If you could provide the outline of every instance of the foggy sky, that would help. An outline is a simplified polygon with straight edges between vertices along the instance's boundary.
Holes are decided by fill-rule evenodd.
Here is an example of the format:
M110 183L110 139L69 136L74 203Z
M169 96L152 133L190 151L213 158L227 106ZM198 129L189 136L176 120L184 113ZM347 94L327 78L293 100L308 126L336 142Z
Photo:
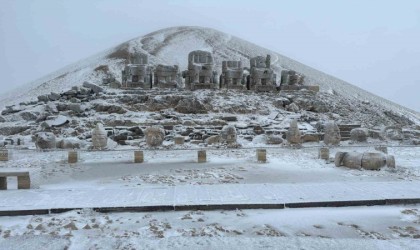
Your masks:
M191 1L180 0L166 1L155 0L149 1L74 0L70 1L48 0L0 0L0 93L37 79L74 62L131 39L163 28L182 25L210 27L236 36L277 52L407 107L420 111L420 0L397 1L361 0L344 1L336 0L304 1L300 0L290 1L205 0Z

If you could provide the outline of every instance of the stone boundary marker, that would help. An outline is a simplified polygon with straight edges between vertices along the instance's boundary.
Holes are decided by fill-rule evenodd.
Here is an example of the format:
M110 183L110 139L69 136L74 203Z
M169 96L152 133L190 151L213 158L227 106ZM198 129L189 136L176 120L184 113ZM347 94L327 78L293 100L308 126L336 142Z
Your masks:
M143 163L144 161L144 155L143 151L134 151L134 163Z
M205 163L207 161L206 152L205 150L199 150L198 152L197 150L198 162L199 163Z
M257 155L257 161L260 162L265 163L267 159L266 156L266 149L257 149L256 153Z
M0 150L0 161L8 161L9 159L9 151L7 150Z
M402 205L411 205L420 203L420 198L405 198L401 199L389 199L367 200L334 201L305 202L299 203L276 203L254 204L213 204L205 205L207 204L191 205L173 205L151 206L138 206L116 207L103 207L81 208L65 208L45 209L23 210L8 210L0 211L0 216L15 216L38 215L55 214L67 212L75 210L86 209L91 209L96 212L104 213L119 212L153 212L176 211L184 211L199 210L203 211L222 210L251 209L273 209L296 208L309 208L332 207L368 206Z
M78 161L78 152L76 151L69 151L68 154L68 163L73 164L73 163L77 163Z

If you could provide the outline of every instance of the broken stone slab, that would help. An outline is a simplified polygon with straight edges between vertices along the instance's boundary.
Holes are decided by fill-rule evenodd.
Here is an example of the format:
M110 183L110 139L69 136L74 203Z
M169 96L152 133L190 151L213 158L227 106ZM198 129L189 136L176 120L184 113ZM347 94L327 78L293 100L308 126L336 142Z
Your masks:
M39 113L37 114L33 112L29 111L24 111L20 113L20 116L26 121L33 121L37 119L39 114Z
M267 144L271 144L275 145L282 144L283 142L283 140L281 136L277 135L267 135L266 138L266 142Z
M57 115L59 116L52 116L46 118L48 119L44 122L50 127L59 127L69 123L70 121L67 117L62 115Z
M27 126L6 126L4 127L0 127L0 135L4 135L8 136L9 135L13 135L21 133L25 131L31 127Z
M91 90L97 94L105 91L104 90L102 87L101 87L95 84L85 81L83 84L83 87L91 89Z

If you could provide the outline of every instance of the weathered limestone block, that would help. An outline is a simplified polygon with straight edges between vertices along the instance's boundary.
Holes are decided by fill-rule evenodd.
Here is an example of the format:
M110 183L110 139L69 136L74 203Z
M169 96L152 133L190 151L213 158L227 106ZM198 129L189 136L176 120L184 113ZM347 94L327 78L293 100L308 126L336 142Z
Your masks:
M318 134L306 134L302 136L302 142L319 142L320 139Z
M365 142L367 139L369 133L368 129L364 128L355 128L350 131L350 139L354 142Z
M73 164L73 163L77 163L78 161L78 152L76 151L69 151L68 154L68 163Z
M9 154L8 150L0 150L0 161L8 161L9 159Z
M337 145L340 143L341 137L339 128L336 124L335 122L328 122L327 124L326 122L325 128L324 143L327 145Z
M388 157L384 154L379 152L367 152L363 153L355 152L337 152L335 158L335 163L336 167L343 166L350 168L358 169L362 168L368 170L378 170L387 164L388 159L389 161L389 166L392 168L395 164L395 159L392 157Z
M97 123L95 128L92 131L92 144L93 148L98 149L103 149L107 147L107 143L108 139L106 130L104 128L102 123Z
M222 140L227 143L230 144L235 144L237 141L237 134L235 126L231 125L227 125L223 127L220 135Z
M318 158L321 159L328 160L329 158L329 148L325 147L323 147L319 149L319 151Z
M134 162L137 163L143 163L144 161L144 155L143 151L134 151Z
M206 156L206 151L204 150L199 150L198 153L198 163L203 163L207 161Z
M18 188L19 189L30 189L31 184L30 179L29 172L27 175L17 176Z
M295 120L291 120L289 128L286 134L286 139L289 143L290 144L301 144L301 133L298 127L297 121Z
M265 163L267 159L266 156L266 149L257 149L256 153L257 155L257 160L258 162L262 162Z
M176 145L180 145L184 144L185 138L186 137L180 136L176 136L175 138L174 136L174 141Z
M54 134L50 132L41 132L36 134L36 141L35 143L37 148L40 149L52 149L56 148L56 138Z
M161 146L164 140L165 134L165 132L163 128L157 126L154 126L147 128L145 131L146 142L148 146L154 147Z

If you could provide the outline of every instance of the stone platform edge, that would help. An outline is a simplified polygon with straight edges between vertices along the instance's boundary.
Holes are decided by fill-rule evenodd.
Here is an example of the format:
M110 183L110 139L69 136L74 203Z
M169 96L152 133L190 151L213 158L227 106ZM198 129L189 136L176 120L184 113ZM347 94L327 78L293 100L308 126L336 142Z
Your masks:
M40 209L12 210L6 210L0 211L0 216L16 216L39 215L57 214L75 210L90 209L96 212L102 213L125 212L156 212L179 211L190 211L199 210L203 211L224 210L249 209L274 209L297 208L310 208L333 207L371 206L400 205L405 205L420 204L420 198L401 198L399 199L387 199L365 200L333 201L302 202L292 203L272 203L250 204L214 204L172 205L137 206L115 207L96 207L74 208L62 208Z

